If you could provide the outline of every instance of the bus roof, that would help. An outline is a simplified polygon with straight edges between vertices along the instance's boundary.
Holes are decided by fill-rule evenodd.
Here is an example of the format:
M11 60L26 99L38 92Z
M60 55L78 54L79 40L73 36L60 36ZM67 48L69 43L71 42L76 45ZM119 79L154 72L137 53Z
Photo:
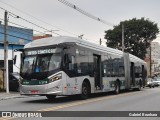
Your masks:
M37 40L35 40L29 43L24 46L24 49L29 48L34 48L46 46L57 45L64 43L74 43L80 46L94 50L102 52L106 51L104 52L110 53L116 55L122 56L123 54L123 52L119 50L107 47L102 46L88 41L78 38L74 37L63 36L59 36L57 37L52 37L44 38ZM130 57L133 62L135 61L144 62L144 61L137 57L133 55L129 54Z

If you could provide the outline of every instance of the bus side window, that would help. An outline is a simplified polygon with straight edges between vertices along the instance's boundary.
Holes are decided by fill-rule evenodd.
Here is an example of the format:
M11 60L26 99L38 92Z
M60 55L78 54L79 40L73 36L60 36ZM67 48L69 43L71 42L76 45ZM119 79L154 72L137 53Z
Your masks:
M68 58L70 59L69 62L69 70L74 70L75 68L75 56L72 55Z
M67 65L70 63L71 63L70 56L69 58L70 55L69 54L65 54L64 57L64 65L68 64Z
M70 71L74 71L75 69L75 56L70 54L65 54L64 59L65 63L64 61L64 66L66 66L66 69Z

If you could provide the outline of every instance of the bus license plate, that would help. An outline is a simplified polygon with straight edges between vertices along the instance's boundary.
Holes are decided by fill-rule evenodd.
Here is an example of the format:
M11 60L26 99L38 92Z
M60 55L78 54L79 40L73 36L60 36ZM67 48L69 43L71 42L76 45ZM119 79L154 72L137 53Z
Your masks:
M38 94L40 92L37 90L33 90L32 89L31 94Z

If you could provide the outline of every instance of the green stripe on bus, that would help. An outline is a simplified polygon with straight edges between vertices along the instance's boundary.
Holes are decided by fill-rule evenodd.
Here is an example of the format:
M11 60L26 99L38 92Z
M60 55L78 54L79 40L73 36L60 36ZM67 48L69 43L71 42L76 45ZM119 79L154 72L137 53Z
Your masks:
M48 84L49 82L49 80L48 79L38 80L25 80L23 79L21 84L24 85L39 85Z

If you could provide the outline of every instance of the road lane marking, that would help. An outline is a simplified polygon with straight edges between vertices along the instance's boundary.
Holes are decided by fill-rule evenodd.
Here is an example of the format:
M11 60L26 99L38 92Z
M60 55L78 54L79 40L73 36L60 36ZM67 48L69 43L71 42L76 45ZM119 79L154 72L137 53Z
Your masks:
M145 91L138 91L140 92L135 92L133 93L134 92L120 94L116 95L106 96L98 98L93 98L85 100L79 101L75 101L74 103L70 103L62 105L52 107L38 110L35 111L43 112L50 111L54 111L65 108L76 106L84 104L91 103L104 100L111 99L119 97L128 96L126 95L130 95L133 94L132 95L143 92ZM0 118L0 120L9 120L16 119L16 117L14 118L11 117L10 119L10 117L6 118L2 117L4 118Z
M1 117L0 120L10 120L15 118L10 117L4 118L6 117Z
M73 103L69 103L64 105L56 106L48 108L37 110L38 111L42 111L40 112L47 111L53 111L61 109L70 107L84 104L95 102L104 100L111 99L113 98L126 96L132 94L136 94L144 91L138 91L140 92L132 93L127 93L111 96L107 96L99 98L93 98L86 100L81 101L77 101Z

